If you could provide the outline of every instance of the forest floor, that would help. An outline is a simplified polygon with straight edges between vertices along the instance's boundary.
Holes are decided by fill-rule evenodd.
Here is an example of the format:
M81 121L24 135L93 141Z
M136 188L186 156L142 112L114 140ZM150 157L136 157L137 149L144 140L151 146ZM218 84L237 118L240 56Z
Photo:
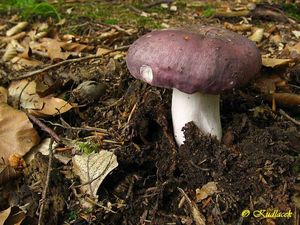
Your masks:
M4 11L0 4L0 83L0 155L3 160L0 170L0 224L74 224L132 225L136 224L235 225L299 225L300 191L300 162L299 158L300 146L300 64L300 7L295 3L268 1L201 1L166 1L162 4L154 1L82 1L50 2L55 8L50 17L45 19L30 8L27 15L19 14L13 8ZM196 30L203 25L219 26L241 34L256 42L263 58L263 65L260 76L243 87L221 94L221 117L223 136L222 142L203 134L192 122L185 126L185 143L179 147L174 142L171 113L171 90L153 87L133 78L127 69L125 59L129 46L142 35L155 29L182 27ZM14 34L6 33L22 21L27 21Z

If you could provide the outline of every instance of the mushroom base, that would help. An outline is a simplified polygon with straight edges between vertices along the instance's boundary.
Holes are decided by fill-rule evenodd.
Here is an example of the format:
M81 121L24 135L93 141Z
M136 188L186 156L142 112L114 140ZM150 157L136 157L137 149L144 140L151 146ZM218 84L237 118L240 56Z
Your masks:
M215 95L203 94L199 92L192 94L187 94L173 88L172 103L172 115L174 134L176 142L179 146L183 143L185 139L184 134L182 130L186 123L193 121L199 128L203 133L208 134L215 136L219 140L221 140L222 134L222 130L220 118L219 95Z

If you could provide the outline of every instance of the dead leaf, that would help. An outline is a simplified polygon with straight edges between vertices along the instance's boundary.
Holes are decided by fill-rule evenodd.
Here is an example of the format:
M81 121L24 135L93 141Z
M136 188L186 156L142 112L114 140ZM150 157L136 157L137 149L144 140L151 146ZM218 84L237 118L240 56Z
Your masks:
M13 64L13 66L12 66L14 70L18 71L26 68L33 68L39 66L43 64L41 61L39 61L32 59L28 59L21 57L18 56L14 57L11 61Z
M27 27L28 23L29 22L19 22L19 23L10 29L6 32L6 36L8 36L9 37L22 31Z
M103 48L98 48L96 54L97 55L99 56L109 53L111 50Z
M24 156L33 146L37 145L39 141L39 137L37 131L34 129L32 124L25 113L17 110L4 103L0 103L0 136L1 140L0 145L1 152L0 153L0 158L3 158L6 163L10 156L16 154L22 156Z
M5 218L7 214L8 214L8 215L3 224L0 217L0 225L4 224L11 225L20 225L24 219L25 219L26 215L22 210L22 209L16 206L12 207L11 207L1 212L5 213L4 214L3 218ZM0 212L0 216L1 218L1 214ZM9 214L8 213L9 211Z
M270 58L262 57L262 65L266 67L277 68L277 67L286 66L294 60L290 59L286 59Z
M22 32L20 33L19 33L9 37L0 37L0 41L3 42L7 42L5 43L10 42L13 40L18 40L24 38L26 36L26 32Z
M73 106L67 102L62 99L53 97L45 97L40 99L43 103L43 107L40 109L34 110L36 109L29 109L28 112L33 115L40 116L53 116L65 113L66 112L73 108Z
M264 29L262 28L256 28L253 34L247 38L257 43L260 43L263 38L264 33Z
M267 94L274 93L279 85L280 85L281 88L284 85L288 86L287 85L286 81L279 76L278 75L274 75L270 76L263 76L258 79L254 81L253 86L257 89L262 93Z
M273 94L268 96L268 99L271 100L274 98L275 102L280 105L287 106L299 106L300 104L300 95L291 93L273 93Z
M42 109L43 105L43 103L40 99L40 98L36 93L36 85L35 81L29 81L25 79L24 80L16 81L11 82L10 87L9 85L8 92L9 96L13 102L14 105L20 104L21 107L25 109Z
M12 180L17 177L19 173L13 168L10 166L5 164L1 164L0 162L0 186L11 180ZM0 224L1 225L1 221Z
M26 32L21 32L19 33L18 33L12 36L6 37L7 36L3 37L4 36L0 37L0 42L5 43L9 43L13 41L16 41L22 39L27 36Z
M300 57L300 42L298 42L298 43L292 46L288 46L288 44L286 48L289 52L290 54L290 57L294 59L297 58L299 59Z
M13 58L18 54L16 49L11 43L7 45L5 52L2 57L2 59L4 62L8 62L9 61Z
M93 49L94 49L94 47L78 43L71 43L58 40L49 38L44 38L40 40L40 43L34 42L30 44L30 46L33 50L37 50L47 52L49 58L53 60L61 59L65 60L71 55L71 51L73 56L74 54L75 53L73 52L78 53L85 51L89 51Z
M7 209L2 211L1 213L0 211L0 225L4 225L4 224L6 220L9 216L11 211L11 207L7 208Z
M81 189L83 193L87 193L93 197L97 197L97 191L102 182L109 173L118 166L117 158L113 153L105 150L103 150L98 153L92 153L88 155L84 154L85 155L77 155L72 158L73 164L73 170L76 175L80 177L81 183L82 184Z
M6 88L0 86L0 103L7 103L8 96L8 92Z
M225 22L224 25L225 28L236 32L239 31L247 31L251 30L252 26L251 24L230 24L232 23Z
M36 92L36 81L21 80L19 81L12 82L8 89L9 96L15 104L20 104L22 108L26 109L31 114L38 116L52 116L64 113L70 110L73 106L67 102L62 99L53 97L52 96L48 96L41 98Z
M215 182L208 182L208 183L202 186L201 189L196 189L196 202L200 202L210 196L214 194L218 191L217 187L217 183Z
M295 30L291 32L293 33L292 34L298 39L300 36L300 31Z

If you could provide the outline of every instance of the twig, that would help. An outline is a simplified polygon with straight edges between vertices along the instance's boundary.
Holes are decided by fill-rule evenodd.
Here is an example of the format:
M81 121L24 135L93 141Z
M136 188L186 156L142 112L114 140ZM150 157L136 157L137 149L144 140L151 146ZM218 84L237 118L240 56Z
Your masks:
M9 79L11 80L18 80L34 76L35 75L39 74L46 71L65 64L70 63L78 62L90 59L100 58L104 56L113 52L114 52L128 48L128 46L122 46L122 47L111 50L101 55L91 55L80 58L70 59L56 63L57 64L50 65L38 70L32 71L20 76L12 78Z
M155 6L160 4L165 3L169 4L173 2L173 0L158 0L160 1L155 1L155 2L143 5L144 8L147 8Z
M190 200L190 199L184 191L184 190L178 187L177 188L184 197L185 197L186 201L188 204L191 210L192 215L196 224L197 225L206 225L205 218L201 212L199 210L196 204Z
M94 127L73 127L69 125L70 126L65 126L61 124L57 123L54 123L50 121L48 121L44 119L40 119L41 121L51 124L52 126L56 126L66 129L75 130L92 131L96 131L105 133L109 132L106 129Z
M279 113L286 118L292 122L297 125L300 125L300 121L297 120L288 115L286 112L281 109L279 109Z
M102 205L92 199L87 196L85 198L88 202L98 206L98 207L103 208L103 209L112 213L116 214L117 212L114 211L109 208Z
M42 122L37 118L34 116L30 114L27 114L27 115L30 119L33 122L37 125L44 131L50 135L55 142L60 143L61 143L61 139L60 138L52 129L48 127Z
M38 225L42 225L42 221L45 207L45 205L47 194L50 178L51 173L52 169L53 151L52 147L53 145L54 140L51 138L49 145L49 158L47 172L45 185L42 193L42 197L40 201L40 209L39 214Z

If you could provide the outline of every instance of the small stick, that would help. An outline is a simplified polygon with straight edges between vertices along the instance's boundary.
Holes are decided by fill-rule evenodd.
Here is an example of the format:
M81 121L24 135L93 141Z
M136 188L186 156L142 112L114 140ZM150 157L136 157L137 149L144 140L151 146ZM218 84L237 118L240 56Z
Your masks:
M42 225L42 221L45 207L45 205L47 194L50 178L51 173L52 169L53 151L52 146L54 141L52 137L49 144L49 157L47 173L45 185L42 193L42 197L40 201L40 210L39 214L38 225Z
M78 62L90 59L100 58L106 55L116 51L123 50L129 47L130 46L122 46L122 47L111 50L101 55L91 55L79 58L65 60L52 65L47 66L41 69L26 73L26 74L17 77L11 78L9 79L11 80L18 80L26 78L31 77L54 68L68 63Z
M61 139L60 138L52 129L48 127L42 122L37 118L34 116L28 113L27 114L27 115L33 123L34 122L37 125L44 131L50 135L55 142L60 143L61 143Z
M177 188L181 194L182 194L184 198L185 196L186 201L188 204L191 210L192 215L196 224L197 225L206 225L205 218L201 212L199 210L197 206L194 202L192 202L188 196L184 191L184 190L178 187Z
M288 115L286 112L281 109L279 109L279 113L286 118L292 122L297 125L300 125L300 121L297 120Z
M169 4L173 2L173 0L161 0L151 3L143 5L144 8L147 8L155 6L160 4L165 3Z

